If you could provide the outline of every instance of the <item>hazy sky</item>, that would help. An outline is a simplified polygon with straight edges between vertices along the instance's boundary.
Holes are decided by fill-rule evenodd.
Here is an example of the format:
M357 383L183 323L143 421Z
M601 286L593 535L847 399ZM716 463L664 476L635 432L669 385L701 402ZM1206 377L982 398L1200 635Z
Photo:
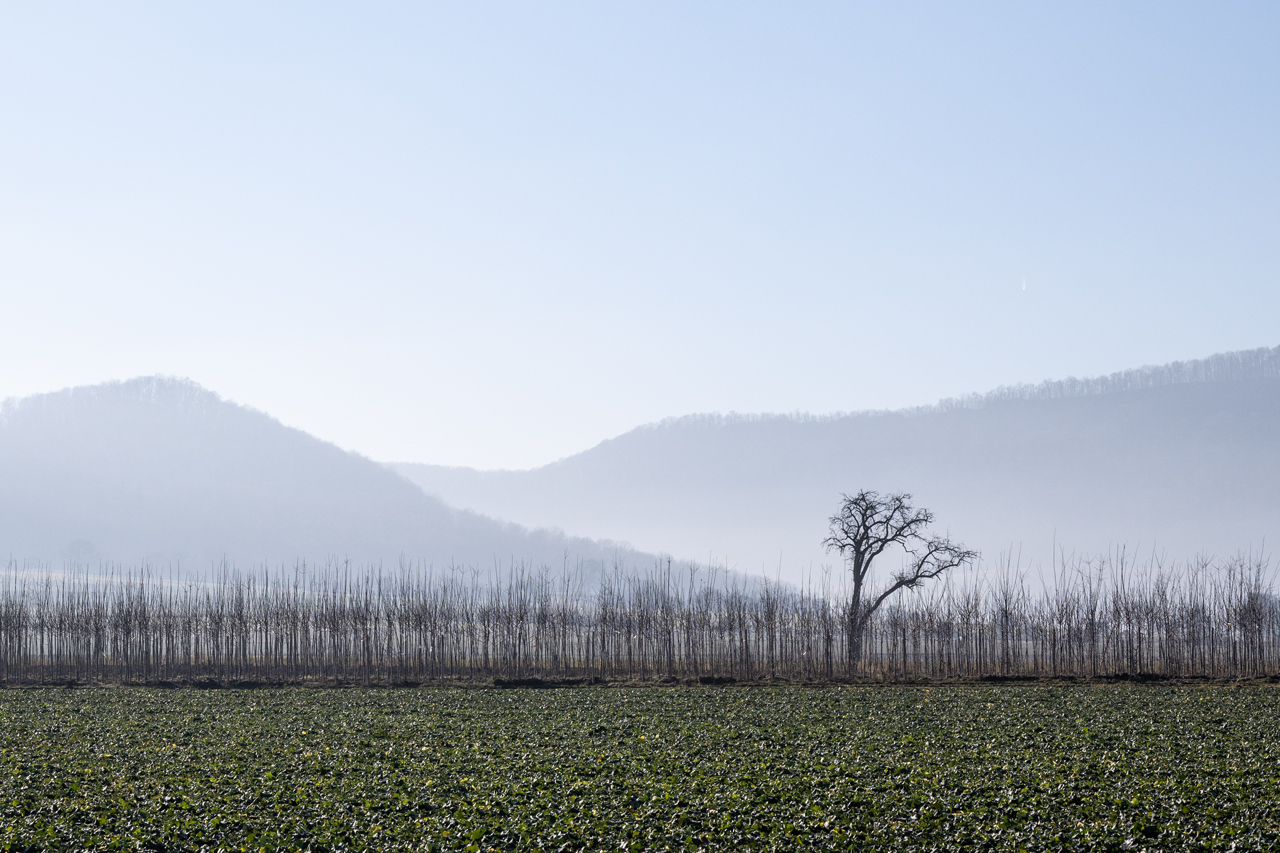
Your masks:
M1015 382L1093 373L1280 342L1280 4L1012 4L470 3L2 4L0 19L0 398L149 373L178 374L372 458L511 468L546 463L644 422L695 411L826 411L901 406Z

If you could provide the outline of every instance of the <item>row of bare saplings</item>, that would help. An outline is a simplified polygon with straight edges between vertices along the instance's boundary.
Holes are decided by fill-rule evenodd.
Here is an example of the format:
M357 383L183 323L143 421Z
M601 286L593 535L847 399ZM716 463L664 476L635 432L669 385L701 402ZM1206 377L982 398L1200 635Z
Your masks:
M1267 561L1250 558L1138 567L1123 556L1079 560L1055 568L1047 581L1008 567L956 576L888 602L867 621L859 643L852 637L849 602L831 572L797 585L739 578L713 568L658 566L646 572L586 573L513 568L487 577L470 570L373 572L347 566L297 567L289 571L242 573L222 568L206 578L181 580L150 571L34 577L13 567L0 583L0 680L7 684L64 683L351 683L384 684L528 679L683 680L897 680L1037 676L1084 677L1148 674L1170 677L1255 677L1280 673L1280 610Z

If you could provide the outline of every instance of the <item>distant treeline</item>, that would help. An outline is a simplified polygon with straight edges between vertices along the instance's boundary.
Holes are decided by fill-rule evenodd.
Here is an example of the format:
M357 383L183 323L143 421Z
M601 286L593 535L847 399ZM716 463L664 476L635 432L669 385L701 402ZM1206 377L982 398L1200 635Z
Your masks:
M639 428L647 430L667 429L689 424L720 426L745 423L776 422L829 423L854 418L877 417L894 414L925 415L979 408L1006 402L1076 398L1139 391L1162 387L1204 383L1280 379L1280 346L1217 354L1201 359L1131 369L1099 377L1076 378L1003 386L987 392L979 392L941 400L937 403L907 408L892 412L885 410L870 410L816 415L804 412L785 414L697 414L671 418Z
M1132 369L1100 377L1076 378L1002 387L992 391L943 400L936 406L921 408L920 412L977 408L998 402L1070 398L1137 391L1153 388L1197 383L1280 379L1280 347L1218 354L1202 359Z
M712 568L667 563L645 572L616 571L603 578L516 566L494 578L468 570L375 572L347 566L299 566L288 572L241 573L225 568L202 580L176 580L154 570L34 577L13 567L0 585L0 680L9 685L46 683L335 683L388 684L502 680L899 680L1036 676L1087 677L1149 674L1167 677L1253 677L1280 674L1280 611L1266 560L1244 557L1177 566L1137 565L1120 555L1103 559L1078 559L1056 568L1046 583L1007 566L907 593L880 609L868 626L859 659L849 659L848 604L833 573L797 586L737 578Z

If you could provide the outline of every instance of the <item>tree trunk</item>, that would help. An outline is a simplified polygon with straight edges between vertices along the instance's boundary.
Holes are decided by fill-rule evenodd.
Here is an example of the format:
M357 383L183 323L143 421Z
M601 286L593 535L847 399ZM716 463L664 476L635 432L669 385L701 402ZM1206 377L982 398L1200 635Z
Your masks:
M866 614L860 599L855 599L849 606L846 632L848 656L847 664L850 675L857 674L860 668L863 649L863 637L866 627Z

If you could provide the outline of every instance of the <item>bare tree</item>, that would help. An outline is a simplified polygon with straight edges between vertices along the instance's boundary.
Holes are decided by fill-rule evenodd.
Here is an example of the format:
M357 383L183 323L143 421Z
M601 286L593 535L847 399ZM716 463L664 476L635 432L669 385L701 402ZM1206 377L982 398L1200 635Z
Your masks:
M843 495L840 510L830 520L830 534L823 542L828 551L838 551L847 563L851 574L852 592L847 616L848 624L847 637L850 667L856 667L862 656L862 638L870 618L890 596L902 589L913 589L949 570L971 562L979 555L944 537L926 535L925 529L935 518L929 510L912 506L910 493L882 495L874 491L863 490L854 495ZM874 597L867 596L867 582L874 561L893 545L902 548L909 558L904 568L892 577L888 585Z
M97 576L75 572L38 579L15 562L0 563L0 687L23 684L245 681L388 684L491 679L557 678L758 680L832 678L875 657L888 678L1030 674L1085 677L1141 673L1180 677L1280 677L1280 608L1276 567L1262 555L1166 565L1154 558L1140 569L1121 547L1108 555L1060 558L1051 582L1032 593L1006 555L993 584L973 578L908 601L893 601L893 591L923 583L974 554L926 533L928 514L911 507L907 496L864 496L833 526L833 546L862 568L857 609L826 581L794 587L731 576L721 567L676 583L674 565L632 572L624 565L596 582L512 562L509 572L482 574L469 567L402 566L395 576L344 563L240 572L226 565L188 579L143 570L107 569ZM892 579L867 575L880 554L909 546L910 565Z

